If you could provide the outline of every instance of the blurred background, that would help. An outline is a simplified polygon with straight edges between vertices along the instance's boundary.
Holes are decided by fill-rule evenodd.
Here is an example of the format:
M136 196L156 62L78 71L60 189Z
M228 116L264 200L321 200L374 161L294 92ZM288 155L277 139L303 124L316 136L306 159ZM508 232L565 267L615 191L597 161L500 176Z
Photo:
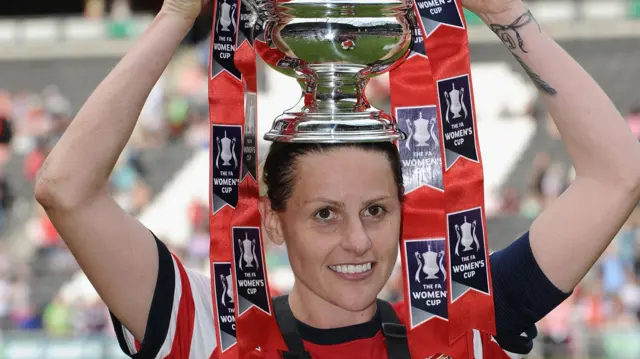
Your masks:
M93 89L146 28L161 5L161 0L0 0L0 359L22 358L107 359L123 358L110 327L107 311L32 195L33 181L42 162ZM157 233L189 267L208 273L208 162L209 128L206 77L212 12L208 11L200 18L149 97L133 135L112 176L111 189L121 206ZM492 250L503 248L525 231L542 209L560 195L572 180L572 166L550 118L527 78L502 44L471 14L467 13L481 148L485 165L488 229ZM602 257L570 299L539 323L540 336L531 358L640 358L640 211L633 214ZM543 27L594 76L625 116L632 131L640 138L640 0L541 0L527 2ZM288 94L299 92L296 82L270 70L259 61L259 134L263 134L276 116L298 100ZM274 294L286 292L293 283L285 248L268 246L267 262ZM388 110L388 87L384 76L368 85L369 98L379 107ZM401 298L400 277L394 273L382 296L393 301ZM264 158L268 144L260 142L260 158Z

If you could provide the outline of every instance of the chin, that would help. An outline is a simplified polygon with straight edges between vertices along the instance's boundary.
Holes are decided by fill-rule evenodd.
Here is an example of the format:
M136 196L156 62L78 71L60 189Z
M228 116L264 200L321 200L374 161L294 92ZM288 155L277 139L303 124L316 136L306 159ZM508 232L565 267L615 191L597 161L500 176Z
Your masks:
M335 304L341 308L348 311L353 312L360 312L365 310L371 306L375 301L378 295L365 296L361 295L356 298L350 299L347 297L342 297L336 300Z
M344 286L338 290L332 291L331 296L332 296L331 301L336 305L346 310L354 312L362 311L368 308L376 301L377 297L383 286L369 284L364 286L360 285Z

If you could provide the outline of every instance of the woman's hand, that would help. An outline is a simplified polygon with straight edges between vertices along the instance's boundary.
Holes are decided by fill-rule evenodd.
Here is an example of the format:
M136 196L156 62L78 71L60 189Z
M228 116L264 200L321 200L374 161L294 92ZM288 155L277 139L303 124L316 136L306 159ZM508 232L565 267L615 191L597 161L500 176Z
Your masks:
M168 14L177 15L191 21L195 21L195 20L199 15L206 4L207 5L211 0L165 0L162 7L161 11Z
M477 15L484 19L489 18L496 17L502 14L507 14L511 12L515 9L519 9L524 7L522 0L461 0L463 6Z

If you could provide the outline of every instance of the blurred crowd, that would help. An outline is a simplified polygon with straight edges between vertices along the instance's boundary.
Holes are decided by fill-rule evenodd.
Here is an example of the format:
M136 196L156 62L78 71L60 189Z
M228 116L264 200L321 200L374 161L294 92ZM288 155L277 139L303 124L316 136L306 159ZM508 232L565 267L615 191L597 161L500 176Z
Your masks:
M132 13L131 5L129 0L85 0L85 16L90 19L101 18L107 16L112 17L110 18L121 20L130 17Z
M108 327L106 308L97 298L66 298L57 295L49 304L38 305L40 281L49 277L61 284L60 278L67 280L78 270L76 263L42 208L33 198L33 187L38 172L48 154L69 125L78 110L57 86L49 86L41 91L8 91L0 89L0 330L45 329L52 334L65 335L100 332ZM206 66L196 60L183 60L173 71L168 71L153 89L142 111L136 128L122 155L118 160L110 179L110 190L119 205L131 215L138 215L152 199L154 193L146 179L164 168L148 168L143 159L145 153L160 153L167 148L169 143L178 143L192 150L209 144ZM193 204L194 238L187 249L194 258L190 263L202 258L205 233L209 233L200 219L207 214L206 204ZM15 214L27 210L26 217ZM20 222L13 226L7 225L13 221Z
M591 271L574 291L571 297L539 323L540 336L545 343L544 358L571 357L579 358L586 357L637 358L640 354L640 278L640 213L635 212L626 223Z

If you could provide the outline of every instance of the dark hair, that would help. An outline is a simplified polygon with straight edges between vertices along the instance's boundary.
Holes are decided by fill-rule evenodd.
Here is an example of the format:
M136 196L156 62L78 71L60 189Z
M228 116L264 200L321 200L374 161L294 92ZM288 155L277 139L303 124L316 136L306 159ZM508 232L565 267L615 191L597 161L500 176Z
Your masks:
M321 153L341 148L353 148L365 151L378 152L385 154L390 164L390 168L393 173L394 179L397 187L399 200L402 201L404 193L404 189L402 177L402 169L398 151L396 146L390 142L356 143L322 144L314 143L285 143L273 142L264 163L263 180L267 187L267 194L271 202L271 208L275 211L284 211L286 206L286 202L290 197L293 191L294 182L297 159L307 154L317 153Z

